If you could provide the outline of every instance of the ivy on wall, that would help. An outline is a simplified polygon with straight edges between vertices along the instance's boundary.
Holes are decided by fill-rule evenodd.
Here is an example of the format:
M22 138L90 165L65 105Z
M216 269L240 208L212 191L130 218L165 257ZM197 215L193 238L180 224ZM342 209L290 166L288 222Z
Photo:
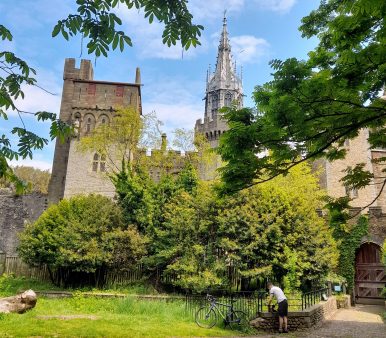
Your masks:
M335 205L330 208L330 225L333 230L333 235L338 244L339 253L338 268L338 274L342 276L346 279L349 292L351 292L354 286L356 250L360 247L361 239L368 234L368 230L369 224L367 216L360 216L356 222L348 222L349 218L349 214L342 210L342 205Z

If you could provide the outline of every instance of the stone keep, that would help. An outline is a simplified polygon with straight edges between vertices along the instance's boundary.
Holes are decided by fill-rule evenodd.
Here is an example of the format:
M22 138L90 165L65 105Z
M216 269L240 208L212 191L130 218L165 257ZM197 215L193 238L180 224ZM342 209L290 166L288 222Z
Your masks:
M81 153L77 151L77 144L82 136L89 134L94 128L101 124L108 123L112 119L117 108L129 106L135 108L141 115L141 84L139 67L136 71L135 83L110 82L94 80L92 63L88 60L81 60L80 68L76 68L75 59L70 58L65 60L63 77L64 81L60 112L60 119L74 126L76 133L75 137L70 137L63 143L56 141L51 181L49 185L48 196L49 203L56 203L63 198L67 198L80 193L98 193L110 197L114 197L114 187L104 173L105 169L105 160L101 155L94 153Z
M243 105L243 94L242 81L236 74L236 68L231 55L231 48L228 36L227 27L227 21L224 16L222 31L218 49L218 53L215 72L211 75L209 69L207 75L205 101L205 111L204 120L200 119L196 121L195 128L196 133L204 134L209 142L212 148L217 148L219 137L224 131L228 130L228 126L219 113L219 109L223 107L228 107L234 102L240 109Z

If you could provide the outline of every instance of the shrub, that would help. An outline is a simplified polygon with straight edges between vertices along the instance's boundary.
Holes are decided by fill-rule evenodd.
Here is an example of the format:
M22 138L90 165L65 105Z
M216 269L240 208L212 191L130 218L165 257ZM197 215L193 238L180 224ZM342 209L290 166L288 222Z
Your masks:
M122 213L119 207L108 198L98 195L90 195L88 196L77 196L67 200L62 200L59 204L50 206L34 224L29 224L20 236L20 245L18 249L20 255L25 262L34 265L47 265L54 283L68 285L90 284L100 285L105 283L105 273L108 268L129 267L136 263L144 253L145 241L133 226L128 226L124 223Z

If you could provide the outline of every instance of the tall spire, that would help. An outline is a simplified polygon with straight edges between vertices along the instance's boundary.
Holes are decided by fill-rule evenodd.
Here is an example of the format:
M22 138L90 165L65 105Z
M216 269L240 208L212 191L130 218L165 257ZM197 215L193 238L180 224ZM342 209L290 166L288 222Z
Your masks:
M231 87L231 83L239 82L235 70L235 65L232 60L230 43L227 28L227 22L226 11L224 11L223 23L223 27L219 43L217 59L215 72L214 73L210 80L212 87L216 87L218 89L223 88L223 89Z
M235 103L239 109L243 106L243 90L241 81L236 72L236 64L232 61L230 41L228 36L226 11L224 11L223 24L219 45L215 70L212 74L209 66L209 77L207 73L205 101L205 109L204 120L197 120L195 128L196 133L204 134L209 141L212 148L217 148L219 137L225 131L229 129L227 123L219 112L222 107L228 107Z
M219 52L221 49L228 50L228 48L230 53L230 46L227 29L227 25L226 10L224 11L223 24L223 28L220 41L219 48Z

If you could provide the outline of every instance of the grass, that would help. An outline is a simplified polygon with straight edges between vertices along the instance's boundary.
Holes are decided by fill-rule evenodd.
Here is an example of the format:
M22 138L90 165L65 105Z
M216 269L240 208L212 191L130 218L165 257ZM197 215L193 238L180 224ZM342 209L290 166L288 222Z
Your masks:
M73 298L53 299L39 298L36 307L32 310L24 314L3 314L0 318L0 330L2 337L29 337L33 336L46 337L157 337L184 336L232 336L241 334L221 327L215 327L211 329L203 329L197 326L192 318L185 314L184 308L185 304L181 301L170 302L137 300L132 298L116 299L107 299L85 298L79 293ZM95 320L86 318L66 319L55 318L45 319L41 316L73 316L75 315L89 315L94 316Z
M222 325L216 326L211 329L204 329L197 326L192 317L185 312L185 303L181 301L170 302L159 300L155 301L139 300L134 297L120 298L104 298L84 297L81 291L75 291L72 298L51 299L39 296L36 307L24 314L0 314L0 327L1 337L134 337L154 337L229 336L241 336L242 333L229 330ZM0 293L2 297L14 294L29 288L36 290L56 289L48 284L22 278L15 278L11 276L1 276L0 281ZM118 291L133 291L138 292L138 287L130 289L121 289ZM89 316L89 318L76 318L76 315Z
M0 276L0 296L3 297L17 294L26 290L31 289L35 291L39 291L46 290L48 291L53 290L61 290L48 282L43 282L32 279L28 279L23 277L15 277L11 275L4 274Z

